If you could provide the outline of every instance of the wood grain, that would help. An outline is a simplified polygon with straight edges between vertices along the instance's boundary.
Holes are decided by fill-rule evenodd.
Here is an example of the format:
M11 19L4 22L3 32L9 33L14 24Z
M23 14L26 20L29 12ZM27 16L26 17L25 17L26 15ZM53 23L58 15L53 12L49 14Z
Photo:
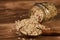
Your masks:
M1 19L0 23L5 22L11 22L15 20L26 18L29 16L28 10L29 12L29 10L35 3L40 2L42 1L16 1L12 2L14 1L8 2L4 2L6 1L0 3L0 21ZM60 10L58 3L57 5L55 4L58 10L58 14L59 12L59 8ZM22 16L21 17L21 18L18 17ZM24 14L24 15L23 16L23 14Z
M16 35L15 24L14 24L15 20L17 20L20 19L21 21L22 19L27 18L29 17L29 13L28 12L30 8L31 8L34 4L38 2L42 2L42 1L48 1L48 2L52 2L55 3L56 6L58 11L58 15L53 19L51 21L44 22L42 24L48 27L52 28L52 27L60 27L60 0L16 0L16 1L14 0L13 2L12 0L0 0L0 40L24 40L25 39L25 40L60 40L60 36L58 35L58 36L39 36L34 38L23 38L21 37L19 38L19 36L18 35ZM56 31L56 32L60 33L60 28L59 31ZM21 17L20 16L21 16ZM20 18L19 17L20 17Z

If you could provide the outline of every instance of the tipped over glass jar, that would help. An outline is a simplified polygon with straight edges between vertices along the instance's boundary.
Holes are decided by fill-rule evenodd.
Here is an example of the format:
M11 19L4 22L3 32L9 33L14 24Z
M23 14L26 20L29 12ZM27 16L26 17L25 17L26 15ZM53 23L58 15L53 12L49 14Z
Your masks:
M57 9L53 3L45 2L41 2L43 3L37 3L32 6L30 10L31 16L39 16L36 14L39 14L40 15L39 22L46 21L53 18L57 15Z

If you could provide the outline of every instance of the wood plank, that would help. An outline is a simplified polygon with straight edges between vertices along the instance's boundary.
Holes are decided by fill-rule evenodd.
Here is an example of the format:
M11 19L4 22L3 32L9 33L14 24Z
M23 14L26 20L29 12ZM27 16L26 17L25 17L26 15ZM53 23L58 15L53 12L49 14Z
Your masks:
M29 17L29 13L28 12L29 10L35 3L40 2L42 1L19 1L11 2L13 1L9 2L1 2L0 5L0 23L3 22L10 22L15 20L22 19L28 17ZM59 9L60 6L58 5L56 5L58 9L58 14L60 10L59 11L60 7ZM22 16L21 17L21 18L18 17Z
M60 40L60 36L40 36L33 38L29 38L25 37L27 38L20 37L17 35L16 34L15 23L14 25L15 20L21 19L20 20L24 18L27 18L29 16L28 11L32 5L33 6L35 3L45 1L56 3L54 4L57 6L58 10L58 14L53 20L42 23L44 25L51 28L54 27L58 27L59 29L56 30L59 30L55 32L58 33L60 33L60 5L60 0L19 0L17 1L13 0L15 1L9 0L8 1L6 0L4 1L0 1L0 40L25 40L23 39L28 40ZM23 16L20 18L18 17ZM56 33L55 35L57 35ZM53 30L54 30L54 29L53 28ZM47 35L47 34L46 33L46 35Z
M12 10L17 9L29 9L30 7L36 3L44 2L46 1L16 1L12 2L14 1L8 2L3 1L5 2L0 2L0 9L4 9L2 8L9 9L14 9ZM57 6L59 6L60 5L60 1L56 1L52 0L53 1L49 1L47 2L52 2Z
M60 36L38 36L38 37L33 37L31 38L31 37L25 37L23 38L23 37L20 37L15 34L16 31L15 31L15 27L13 23L9 23L9 24L7 23L6 24L0 24L0 40L24 40L25 39L25 40L60 40ZM1 32L2 30L1 28L3 28L4 29L3 32ZM5 26L6 28L4 29ZM55 26L57 26L56 24ZM8 29L10 29L10 31ZM7 28L7 29L6 28ZM7 30L8 30L8 31ZM9 32L8 32L9 31ZM2 34L1 34L2 33ZM4 34L3 34L4 33Z

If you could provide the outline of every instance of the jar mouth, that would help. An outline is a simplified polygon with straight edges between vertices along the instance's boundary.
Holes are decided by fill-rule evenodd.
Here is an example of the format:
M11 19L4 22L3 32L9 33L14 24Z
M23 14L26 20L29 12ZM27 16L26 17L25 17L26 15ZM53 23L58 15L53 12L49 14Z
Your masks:
M42 9L42 7L37 7L37 6L34 6L31 8L32 10L31 10L32 12L31 12L31 16L30 17L32 17L36 13L36 11L39 11L37 14L39 13L39 15L41 15L41 18L40 17L41 21L40 22L42 22L42 20L44 19L45 16L45 14L44 14L44 9ZM33 8L35 8L36 10L34 11L34 9ZM40 13L39 12L40 12Z
M48 10L47 7L46 7L41 3L37 3L32 7L36 6L45 13L43 13L44 15L42 16L44 16L42 20L42 21L39 22L45 21L46 15L46 10ZM48 2L44 2L42 3L46 3Z

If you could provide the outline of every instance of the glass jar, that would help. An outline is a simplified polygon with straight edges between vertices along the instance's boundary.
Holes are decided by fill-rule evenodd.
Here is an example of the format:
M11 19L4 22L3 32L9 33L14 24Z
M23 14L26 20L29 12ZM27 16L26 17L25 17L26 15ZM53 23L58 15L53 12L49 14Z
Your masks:
M41 2L43 3L37 3L33 5L33 8L32 6L30 12L33 17L35 14L36 18L38 16L40 16L38 20L39 20L39 22L45 21L49 20L53 18L57 15L57 9L53 3L45 2ZM40 15L37 15L38 14Z

